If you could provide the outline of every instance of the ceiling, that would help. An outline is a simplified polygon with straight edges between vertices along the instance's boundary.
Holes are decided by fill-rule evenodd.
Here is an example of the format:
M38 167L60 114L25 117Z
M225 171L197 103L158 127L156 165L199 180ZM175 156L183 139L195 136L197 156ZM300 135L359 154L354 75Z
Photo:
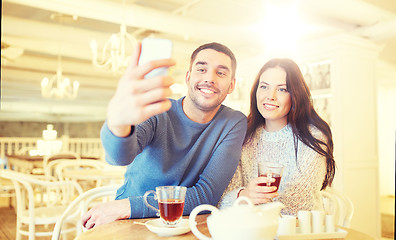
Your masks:
M268 50L259 34L268 33L254 27L265 19L265 0L124 0L40 0L2 0L2 23L1 101L0 121L44 121L48 122L101 121L105 118L107 104L115 89L120 75L98 69L92 65L91 40L96 38L100 49L111 34L120 32L120 24L125 21L128 33L140 40L148 36L172 39L174 48L172 53L178 64L171 72L178 82L183 83L191 52L199 45L211 41L222 42L232 49L240 62ZM304 22L311 26L302 39L306 41L341 33L348 33L369 39L383 46L379 59L396 65L396 0L299 0L299 9ZM40 84L43 77L50 77L56 73L59 54L62 58L63 75L80 82L80 86L77 98L72 100L57 100L42 98ZM66 17L51 19L51 15L60 13ZM266 0L286 3L294 0ZM70 15L78 16L77 20L66 18Z

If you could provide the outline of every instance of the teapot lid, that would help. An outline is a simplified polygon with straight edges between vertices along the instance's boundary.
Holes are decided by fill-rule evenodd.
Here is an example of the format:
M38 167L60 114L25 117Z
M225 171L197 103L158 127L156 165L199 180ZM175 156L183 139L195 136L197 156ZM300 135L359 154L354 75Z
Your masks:
M225 208L220 211L216 212L215 216L216 215L220 215L223 217L230 217L234 218L237 217L257 215L261 216L265 215L269 217L274 216L278 216L281 210L284 206L284 204L280 202L274 202L258 205L254 205L248 197L240 196L235 202L232 206Z
M253 204L249 198L242 196L236 200L232 206L225 208L218 212L217 212L216 216L218 214L222 214L220 215L227 217L232 215L232 217L244 215L249 214L255 213L260 209L256 209L255 205ZM243 203L244 201L245 203L245 204Z

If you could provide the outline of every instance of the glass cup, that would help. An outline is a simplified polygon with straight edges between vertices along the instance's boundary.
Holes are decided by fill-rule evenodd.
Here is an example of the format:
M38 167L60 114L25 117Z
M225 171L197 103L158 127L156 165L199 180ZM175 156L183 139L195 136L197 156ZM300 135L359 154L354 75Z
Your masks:
M283 173L284 166L278 163L266 162L263 161L258 163L258 176L260 177L264 177L268 178L266 183L261 183L258 185L262 186L266 186L268 187L273 186L278 187L273 191L268 193L273 193L278 191L280 183ZM275 182L271 182L271 178L275 178Z
M160 217L163 223L168 226L173 226L177 224L182 218L184 208L184 204L185 196L187 188L182 186L160 186L156 187L156 191L152 190L146 192L143 197L145 204L149 207L155 210ZM151 193L154 195L154 200L157 200L158 202L159 209L156 208L148 203L147 198Z

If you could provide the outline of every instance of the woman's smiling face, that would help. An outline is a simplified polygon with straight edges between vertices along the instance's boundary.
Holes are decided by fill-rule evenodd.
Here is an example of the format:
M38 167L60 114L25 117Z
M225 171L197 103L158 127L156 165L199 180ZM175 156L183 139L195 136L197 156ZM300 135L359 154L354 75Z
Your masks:
M285 70L279 67L273 67L275 68L270 68L264 71L260 77L256 94L257 100L257 107L260 113L265 119L265 129L268 131L277 131L287 125L287 117L291 107L291 97L288 91L286 83L286 74Z

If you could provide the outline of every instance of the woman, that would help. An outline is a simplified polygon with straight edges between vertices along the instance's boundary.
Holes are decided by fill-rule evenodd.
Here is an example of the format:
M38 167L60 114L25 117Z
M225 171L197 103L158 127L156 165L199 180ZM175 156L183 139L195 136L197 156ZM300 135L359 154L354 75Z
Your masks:
M303 78L301 71L295 62L289 59L272 59L262 67L256 78L251 91L250 112L248 116L248 127L240 162L235 174L221 200L220 207L231 205L238 196L248 196L254 204L260 204L268 202L275 197L287 206L282 210L282 214L291 214L296 215L299 210L323 209L320 192L332 183L335 172L335 163L333 155L333 144L331 131L327 123L318 116L310 99L311 95L308 87ZM258 177L257 161L267 161L280 163L285 167L279 188L278 193L269 193L276 188L257 185L268 181L265 177Z

